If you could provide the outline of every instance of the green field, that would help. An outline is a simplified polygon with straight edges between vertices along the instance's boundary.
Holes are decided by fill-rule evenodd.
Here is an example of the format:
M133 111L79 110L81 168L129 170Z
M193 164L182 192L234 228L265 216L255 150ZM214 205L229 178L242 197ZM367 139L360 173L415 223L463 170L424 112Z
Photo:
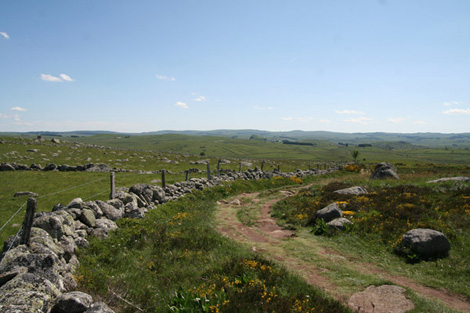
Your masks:
M89 136L60 138L61 143L52 143L46 135L41 142L30 136L6 136L0 138L0 162L45 166L49 163L75 165L104 163L119 170L116 174L116 187L129 187L137 183L161 184L161 170L166 170L167 183L185 180L185 170L198 169L189 177L206 177L207 165L193 162L207 160L214 172L220 159L229 160L220 167L237 171L243 161L242 170L264 166L265 171L279 167L283 171L321 167L353 161L351 151L359 150L358 161L363 174L341 172L326 178L311 178L303 182L318 182L311 190L286 205L290 208L279 221L298 228L298 235L305 243L314 240L348 254L353 259L369 260L375 264L386 263L385 270L414 279L436 288L442 288L469 297L467 285L454 277L468 277L468 229L459 229L453 224L468 220L468 185L449 184L426 191L425 180L448 176L470 175L469 163L470 151L466 149L432 148L401 142L378 142L369 147L345 146L326 140L301 140L314 145L289 145L269 140L233 138L225 136L193 136L177 134L135 136L114 134L100 134ZM271 304L292 312L305 312L315 307L317 312L347 312L340 304L285 270L283 266L253 254L245 248L227 240L214 231L215 201L246 192L259 191L270 194L274 188L295 183L290 180L275 181L238 182L192 195L153 211L142 221L123 220L119 222L121 227L108 241L94 240L90 248L81 252L82 267L77 277L82 289L108 302L120 312L133 312L135 307L124 304L109 293L108 287L147 312L171 310L177 312L193 311L198 312L231 312L250 302L254 311L269 311L273 308L265 298L267 293L279 298ZM321 203L320 188L335 179L346 185L365 184L377 193L381 191L392 194L392 189L404 185L417 189L416 194L423 194L423 202L434 208L438 202L451 203L458 198L463 209L455 219L443 215L448 209L428 218L426 226L440 227L454 240L455 248L450 258L436 263L426 262L408 266L406 260L394 255L391 244L399 234L371 232L373 224L380 223L374 215L365 215L369 231L358 231L315 238L309 233L308 216L314 213L312 201ZM109 173L22 171L0 172L0 228L13 214L17 214L0 233L1 241L17 232L22 222L26 197L13 197L18 190L38 193L38 211L50 211L56 203L66 204L78 196L84 200L109 199ZM381 279L368 278L353 270L331 266L329 271L336 271L338 276L329 278L343 285L345 295ZM368 182L367 178L376 163L385 161L395 164L401 177L400 181ZM409 292L422 311L436 312L433 303ZM248 225L258 215L248 211L240 211L238 217ZM313 258L286 244L286 249L305 259ZM397 197L396 205L409 206L418 204ZM370 197L375 207L390 200ZM209 300L207 306L187 300L196 298ZM344 276L357 275L358 284L344 280ZM305 211L296 201L306 204L310 211ZM143 275L149 278L145 282L135 278ZM224 288L225 292L216 292L213 286ZM436 266L449 268L435 272ZM450 198L443 196L448 190ZM310 304L304 296L309 294ZM455 312L447 309L440 312ZM461 194L451 197L460 190Z

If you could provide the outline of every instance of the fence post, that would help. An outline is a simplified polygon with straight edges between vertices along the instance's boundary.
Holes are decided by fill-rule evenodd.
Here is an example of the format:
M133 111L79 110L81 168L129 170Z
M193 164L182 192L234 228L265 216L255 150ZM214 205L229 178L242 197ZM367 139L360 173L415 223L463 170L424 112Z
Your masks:
M208 161L207 166L207 176L208 180L211 180L210 165Z
M239 174L241 172L242 162L240 162L239 165Z
M186 170L185 173L185 181L189 181L189 170Z
M23 224L23 230L22 235L20 240L20 244L25 244L29 247L30 241L31 228L32 226L37 204L36 203L36 199L30 197L27 201L27 208L24 221Z
M280 165L278 163L277 168L278 172L280 172Z
M109 197L110 199L114 199L115 195L115 173L116 172L112 171L110 173L110 193Z
M165 173L167 171L163 170L162 171L162 180L161 178L162 182L162 188L165 188L166 186L166 182L165 178L166 180Z
M263 160L261 164L261 171L263 171L264 167L264 165L265 161Z
M220 174L220 165L221 161L219 158L217 165L217 172L219 176Z

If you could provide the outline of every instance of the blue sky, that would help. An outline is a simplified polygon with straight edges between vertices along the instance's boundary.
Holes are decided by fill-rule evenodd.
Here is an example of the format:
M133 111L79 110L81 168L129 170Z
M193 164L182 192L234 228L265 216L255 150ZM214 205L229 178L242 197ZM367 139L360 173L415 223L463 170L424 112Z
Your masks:
M123 1L119 0L43 1L4 0L0 4L0 131L32 131L107 130L133 132L164 130L259 129L276 131L301 130L321 130L347 132L470 132L470 0L249 0L213 0Z

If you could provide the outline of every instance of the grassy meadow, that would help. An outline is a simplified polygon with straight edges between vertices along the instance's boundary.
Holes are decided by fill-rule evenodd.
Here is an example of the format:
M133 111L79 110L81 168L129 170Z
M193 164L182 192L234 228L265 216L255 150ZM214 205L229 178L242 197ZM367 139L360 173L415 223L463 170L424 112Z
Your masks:
M308 247L314 242L319 242L354 259L369 262L390 273L408 277L428 286L445 289L469 299L470 263L470 234L470 188L468 183L425 184L427 180L450 176L470 175L468 164L470 151L465 149L429 148L394 142L363 148L342 145L324 140L306 140L314 146L287 145L276 142L225 137L172 135L126 136L105 134L75 138L60 138L61 143L53 144L47 136L43 142L25 137L0 137L0 162L12 162L29 165L33 163L45 166L50 163L76 165L105 163L111 167L128 171L116 173L116 185L129 187L137 183L160 184L161 174L155 172L165 168L167 183L185 180L184 170L197 169L190 177L206 177L206 164L191 164L196 161L209 160L213 172L219 159L227 159L230 163L221 165L222 169L238 170L240 162L245 162L241 170L258 167L265 161L264 170L279 168L284 171L328 166L337 162L352 162L352 150L359 150L360 172L341 171L324 177L314 177L302 180L288 179L234 182L208 190L191 194L177 201L163 205L150 212L144 220L120 219L118 228L107 241L93 239L89 248L80 251L81 266L76 277L81 289L106 302L119 312L350 312L345 307L285 268L220 235L213 224L216 201L248 192L269 192L285 186L313 184L310 188L287 200L279 202L274 211L279 223L293 229ZM12 197L18 190L38 193L38 211L49 211L57 203L66 204L78 196L85 200L109 199L109 173L16 171L0 173L0 227L18 210L16 215L0 233L0 241L16 233L24 218L24 209L19 210L28 197ZM450 257L440 260L420 261L396 253L400 235L414 227L429 227L445 232L452 244ZM313 224L312 218L316 211L332 201L340 201L355 225L343 233L320 229L320 236L314 234L319 227ZM327 269L325 276L339 284L346 295L372 284L385 282L347 269L334 262L321 265ZM384 161L396 164L401 180L369 181L368 177L375 163ZM367 196L344 198L333 195L333 188L363 185L371 192ZM430 309L434 304L409 291L409 295L419 307L413 312L455 312L447 309ZM287 249L300 258L315 259L306 250L286 244ZM237 216L248 226L256 217L255 213L241 210Z

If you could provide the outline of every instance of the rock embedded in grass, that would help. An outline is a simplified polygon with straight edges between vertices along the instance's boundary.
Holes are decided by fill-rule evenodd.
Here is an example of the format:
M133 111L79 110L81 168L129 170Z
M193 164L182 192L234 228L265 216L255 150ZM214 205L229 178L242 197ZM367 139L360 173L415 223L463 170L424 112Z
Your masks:
M343 195L351 195L355 196L356 195L360 195L367 194L368 192L364 187L360 186L356 186L348 188L347 188L334 191L334 193L340 194Z
M451 248L450 243L444 234L438 231L430 229L420 229L414 229L407 232L403 235L401 245L405 248L409 248L411 252L417 255L422 258L426 258L443 257L447 256Z
M459 176L457 177L447 177L434 180L428 181L426 182L429 183L437 183L451 181L463 182L467 182L470 181L470 177L463 176Z
M346 226L352 224L352 223L349 219L342 217L338 218L337 218L327 223L327 225L333 228L341 230L344 230Z
M363 291L352 295L348 302L348 306L356 312L367 313L404 313L414 309L414 305L412 301L406 298L404 294L407 291L402 287L391 285L383 285L378 287L374 286L370 286Z
M388 178L399 179L399 177L397 173L396 174L396 169L393 165L389 163L384 162L376 165L374 171L371 176L370 179L384 179Z
M342 216L342 210L341 210L336 202L335 202L316 212L316 218L318 219L322 219L327 223L337 218L343 217Z

